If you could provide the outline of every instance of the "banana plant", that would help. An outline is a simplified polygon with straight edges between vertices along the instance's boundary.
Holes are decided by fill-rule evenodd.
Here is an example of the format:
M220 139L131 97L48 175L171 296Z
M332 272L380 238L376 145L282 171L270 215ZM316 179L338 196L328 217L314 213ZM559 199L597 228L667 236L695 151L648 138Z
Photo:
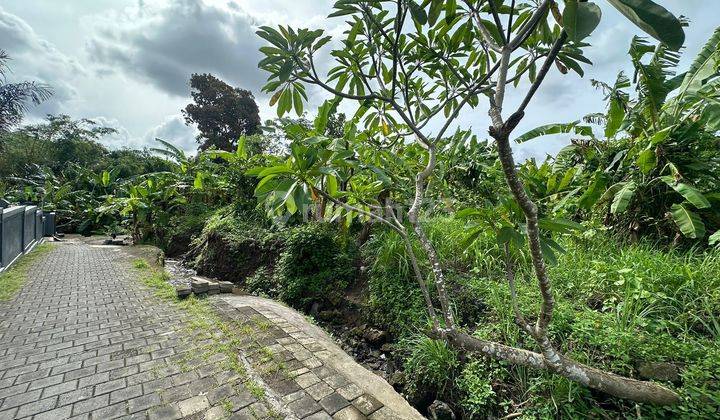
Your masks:
M578 199L582 207L607 209L608 214L623 220L622 225L636 231L644 225L666 225L670 220L682 236L695 240L706 238L708 230L720 228L720 203L715 203L714 197L720 189L720 157L717 153L718 139L715 134L720 127L720 29L718 27L686 72L676 73L680 55L662 44L654 46L638 36L632 40L629 55L635 70L632 81L621 72L613 85L593 80L593 85L604 92L607 104L606 113L587 115L583 120L565 124L552 124L534 129L519 138L521 142L550 134L571 133L582 137L562 151L557 160L573 154L586 166L597 165L596 172L586 178L586 188ZM581 141L594 145L600 156L579 150L575 145ZM604 140L598 140L592 126L594 122L603 126ZM635 95L631 95L626 89L635 86ZM647 207L648 202L660 204Z
M131 180L124 183L116 195L107 196L105 203L97 209L99 216L107 216L115 218L120 218L123 223L130 225L133 239L137 244L151 237L157 240L162 240L165 234L160 230L160 226L166 226L168 222L170 211L187 202L174 185L174 179L160 174L151 174L141 179Z

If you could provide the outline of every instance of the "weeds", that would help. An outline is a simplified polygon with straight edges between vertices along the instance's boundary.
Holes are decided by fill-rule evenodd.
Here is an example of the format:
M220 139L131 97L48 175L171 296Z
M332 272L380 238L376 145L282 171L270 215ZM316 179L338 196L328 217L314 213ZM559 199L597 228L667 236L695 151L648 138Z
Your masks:
M153 291L156 296L174 305L187 314L189 320L185 325L188 336L212 340L209 344L203 347L200 355L188 352L179 357L175 364L184 372L191 369L191 358L198 357L207 360L218 353L224 355L223 366L225 370L234 372L242 379L243 384L254 397L262 401L265 397L265 389L250 378L245 366L241 361L238 355L239 350L244 348L243 344L247 337L253 338L249 345L252 348L260 347L254 337L256 330L260 332L267 331L272 325L266 320L256 317L251 318L246 324L235 320L226 322L218 316L206 300L193 295L183 300L177 300L174 287L168 282L169 276L163 269L153 269L145 260L137 259L132 263L140 275L141 281ZM279 371L284 369L284 363L275 363L275 355L268 347L263 347L258 350L261 357L261 363L268 363L273 371ZM232 409L232 405L227 405L224 401L223 408L227 411Z
M21 256L15 264L6 271L0 274L0 301L7 301L15 297L27 280L29 270L34 262L51 251L55 245L48 243L43 243L35 247L31 253Z

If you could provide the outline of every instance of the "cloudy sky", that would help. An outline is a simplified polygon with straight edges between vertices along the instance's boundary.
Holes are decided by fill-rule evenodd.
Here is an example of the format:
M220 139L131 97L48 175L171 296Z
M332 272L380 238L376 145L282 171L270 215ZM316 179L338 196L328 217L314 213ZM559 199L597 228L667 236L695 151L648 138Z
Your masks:
M64 113L79 118L92 118L117 129L119 134L104 140L110 147L140 147L150 144L155 137L166 139L188 150L196 149L194 129L185 125L180 111L189 101L189 75L196 72L209 72L232 84L252 91L256 96L263 118L272 118L275 111L268 106L268 98L259 90L267 76L257 69L262 41L254 33L257 26L284 24L328 30L332 34L342 33L342 19L326 19L334 0L1 0L0 5L0 47L12 56L10 80L37 80L51 85L56 93L50 101L32 111L31 121L50 113ZM573 73L563 76L555 72L547 79L517 133L545 123L575 120L585 114L602 110L601 95L590 87L590 78L612 82L618 70L628 68L626 54L631 37L640 33L603 0L597 0L605 14L600 26L588 41L594 45L585 52L595 64L582 79ZM710 0L659 0L669 11L690 18L691 25L687 30L685 65L693 57L718 24L716 13L707 11ZM540 156L557 151L568 140L561 136L516 146L518 157ZM484 137L488 123L484 110L462 114L459 123ZM321 92L311 92L311 105L319 105L324 98ZM520 98L516 95L509 98L510 103Z

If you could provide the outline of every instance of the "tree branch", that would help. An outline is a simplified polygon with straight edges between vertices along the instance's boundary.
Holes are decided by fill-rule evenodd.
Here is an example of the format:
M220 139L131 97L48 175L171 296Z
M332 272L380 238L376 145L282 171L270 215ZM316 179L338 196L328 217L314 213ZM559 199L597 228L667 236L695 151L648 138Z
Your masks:
M518 35L513 40L509 42L510 49L514 51L522 45L536 28L544 14L553 0L544 0L543 2L533 14L518 31Z
M543 355L533 352L474 337L456 330L444 332L448 341L453 347L470 352L476 352L496 360L505 361L518 365L539 369L545 369L588 387L601 391L616 397L623 398L638 402L660 405L672 405L680 402L679 394L659 384L627 378L597 369L577 362L569 358L559 355L559 362L555 365L549 364Z

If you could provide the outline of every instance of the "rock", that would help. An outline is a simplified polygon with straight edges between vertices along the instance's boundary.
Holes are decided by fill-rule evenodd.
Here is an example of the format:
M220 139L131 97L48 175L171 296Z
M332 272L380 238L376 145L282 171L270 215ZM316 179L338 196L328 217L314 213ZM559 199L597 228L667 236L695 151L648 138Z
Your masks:
M367 328L365 324L354 327L349 333L357 337L363 337L364 334Z
M104 241L104 245L111 245L120 246L125 245L125 241L121 239L108 239Z
M448 404L438 400L436 400L428 407L428 411L431 419L436 420L455 420L456 416Z
M326 310L318 312L318 318L323 321L328 322L337 323L341 322L342 318L342 312L338 310Z
M395 388L400 387L404 385L406 379L404 373L399 371L397 371L391 375L389 379L389 384Z
M677 383L681 382L680 372L679 367L672 363L662 362L639 362L637 368L641 378L655 380Z
M204 279L197 277L193 277L191 282L191 286L193 293L197 294L208 293L210 287L208 281Z
M376 345L381 345L386 341L387 337L387 332L373 328L367 328L362 335L364 339L371 344Z
M221 292L220 285L219 283L215 282L208 282L208 294L211 295L219 294Z
M223 293L232 293L233 291L234 285L232 282L226 281L221 281L220 283L219 281L220 288L220 292Z
M186 285L178 285L175 287L176 291L177 297L181 299L188 297L192 292L192 288L190 286Z

